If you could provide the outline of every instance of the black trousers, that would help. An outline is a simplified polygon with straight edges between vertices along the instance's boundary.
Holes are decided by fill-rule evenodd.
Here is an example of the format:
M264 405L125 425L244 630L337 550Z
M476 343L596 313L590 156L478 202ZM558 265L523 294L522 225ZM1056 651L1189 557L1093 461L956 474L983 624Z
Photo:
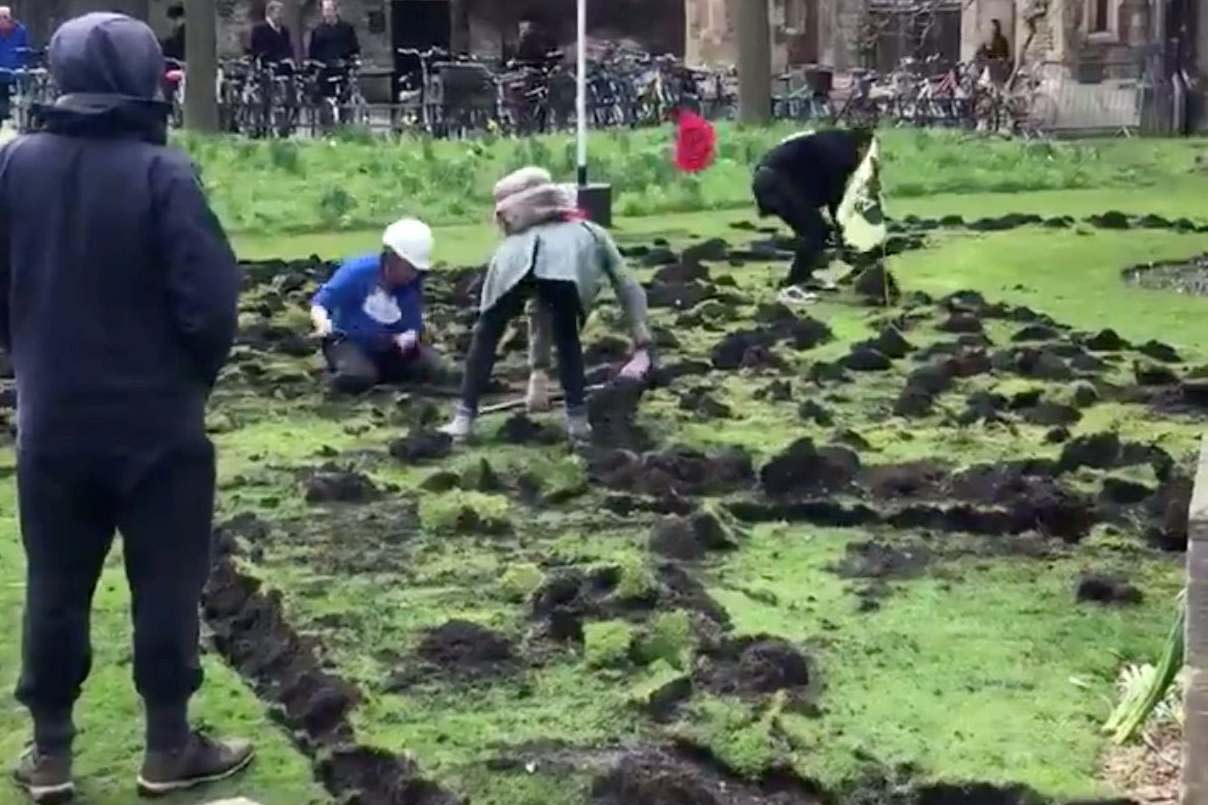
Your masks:
M380 351L370 351L357 342L345 337L326 340L323 349L331 375L332 388L339 393L358 394L367 391L380 383L441 383L449 377L450 371L436 350L421 343L414 354L404 356L397 348L389 347Z
M199 601L209 571L215 480L215 457L212 445L201 435L196 442L152 454L42 454L21 449L16 463L22 537L27 557L26 604L23 627L23 663L16 696L34 715L36 741L44 749L71 745L71 711L91 668L90 618L92 599L116 530L123 535L126 574L132 595L135 684L147 705L149 744L173 745L187 738L186 703L204 680L199 658ZM156 713L167 714L156 737L152 723Z
M577 285L573 281L538 280L531 274L480 316L475 328L471 347L466 362L461 399L462 411L476 415L482 394L489 383L496 359L498 347L509 323L524 311L527 300L534 296L552 325L553 337L558 356L559 375L565 396L565 404L568 411L578 414L585 405L585 373L580 336L580 329L584 321Z
M806 280L817 265L826 245L830 230L817 205L812 204L795 184L792 178L767 167L761 167L756 170L753 182L753 192L760 216L775 215L791 227L800 242L788 280L790 284ZM838 203L830 206L831 217L836 216Z

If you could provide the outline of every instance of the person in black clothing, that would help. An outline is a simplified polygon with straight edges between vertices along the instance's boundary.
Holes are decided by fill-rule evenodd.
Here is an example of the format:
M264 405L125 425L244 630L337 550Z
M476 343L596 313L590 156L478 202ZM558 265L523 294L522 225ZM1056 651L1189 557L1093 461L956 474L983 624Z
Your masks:
M516 61L537 65L544 65L549 59L551 53L558 47L535 20L527 19L520 22L516 56Z
M186 45L185 12L183 4L177 3L168 8L166 14L173 27L172 33L161 42L164 57L182 63L186 61L185 49Z
M290 30L282 23L283 5L279 0L270 0L266 7L265 20L253 27L250 44L250 54L252 58L264 64L275 65L292 61L295 57L294 49Z
M360 45L355 28L339 17L339 7L336 0L323 0L321 8L322 20L311 34L308 51L308 59L329 65L354 60L360 53Z
M91 666L89 626L92 598L116 531L123 536L125 568L132 595L134 682L145 704L147 752L137 785L144 794L162 794L233 775L250 763L254 750L245 742L216 742L190 729L187 704L204 679L199 656L199 601L209 571L216 457L205 431L205 404L235 337L240 276L235 258L187 155L166 145L168 106L156 99L165 63L151 28L125 15L96 12L67 22L55 33L49 48L50 69L62 95L42 112L45 131L16 138L0 149L0 344L12 357L19 400L16 471L21 534L27 560L22 665L16 695L32 714L34 742L14 771L14 779L37 801L63 801L72 795L73 710Z
M754 173L753 192L760 217L775 215L791 227L798 238L798 249L786 284L796 284L807 279L821 256L828 238L829 228L820 210L825 207L834 222L851 176L859 167L873 139L873 131L835 129L812 134L798 135L787 139L764 156Z
M332 97L338 94L339 83L349 77L348 64L360 55L360 44L354 27L340 18L338 3L334 0L323 0L321 7L321 22L311 33L308 51L308 59L325 65L320 74L320 91L324 97Z

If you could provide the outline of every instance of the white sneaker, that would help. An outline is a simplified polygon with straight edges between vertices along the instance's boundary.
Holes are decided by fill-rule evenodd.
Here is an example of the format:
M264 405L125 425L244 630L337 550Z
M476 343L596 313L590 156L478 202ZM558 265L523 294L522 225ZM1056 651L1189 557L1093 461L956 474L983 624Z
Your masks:
M543 370L533 370L530 375L527 394L525 400L527 412L531 414L549 411L551 406L549 391L549 377Z
M439 432L443 433L449 436L456 442L464 442L473 434L474 419L467 414L459 412L454 417L452 421L447 425L439 429Z

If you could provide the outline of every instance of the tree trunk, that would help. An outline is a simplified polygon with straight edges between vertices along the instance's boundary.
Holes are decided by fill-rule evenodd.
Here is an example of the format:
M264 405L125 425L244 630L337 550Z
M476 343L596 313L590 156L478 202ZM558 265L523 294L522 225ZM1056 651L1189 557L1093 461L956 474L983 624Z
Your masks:
M771 35L768 0L730 0L734 5L738 44L737 63L739 78L739 120L746 124L765 124L771 119Z
M185 127L192 131L215 133L219 131L219 120L217 100L217 49L216 12L212 0L185 0L186 14L186 45L187 67L185 105Z
M467 0L450 0L450 17L451 25L450 46L453 53L469 53L471 48L470 35L469 4Z
M303 0L284 0L284 23L291 33L293 41L293 49L296 61L300 64L305 50L304 44L306 35L304 28Z

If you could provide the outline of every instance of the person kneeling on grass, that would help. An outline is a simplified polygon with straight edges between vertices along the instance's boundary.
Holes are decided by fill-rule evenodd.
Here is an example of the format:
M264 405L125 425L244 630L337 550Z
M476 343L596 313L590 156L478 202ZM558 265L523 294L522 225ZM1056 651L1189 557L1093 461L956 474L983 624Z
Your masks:
M423 382L440 383L450 379L450 372L434 349L423 343L423 276L430 269L434 238L428 226L415 219L402 219L385 230L381 254L372 254L346 260L314 297L311 316L317 334L324 339L323 350L331 372L331 385L337 392L353 394L364 392L380 383Z
M537 307L531 320L533 372L529 393L530 408L540 408L544 395L544 352L548 352L548 332L558 350L560 379L564 390L568 436L578 445L590 441L591 431L586 410L584 365L579 332L605 280L611 284L625 314L634 342L634 355L621 374L641 379L650 369L646 297L643 287L625 271L624 261L610 235L600 227L584 220L575 203L573 190L554 185L548 171L530 166L506 177L495 186L496 220L505 235L489 266L482 293L480 313L466 365L461 398L452 422L441 430L459 441L470 437L481 396L491 377L498 345L510 321L523 312L527 299L536 296Z

